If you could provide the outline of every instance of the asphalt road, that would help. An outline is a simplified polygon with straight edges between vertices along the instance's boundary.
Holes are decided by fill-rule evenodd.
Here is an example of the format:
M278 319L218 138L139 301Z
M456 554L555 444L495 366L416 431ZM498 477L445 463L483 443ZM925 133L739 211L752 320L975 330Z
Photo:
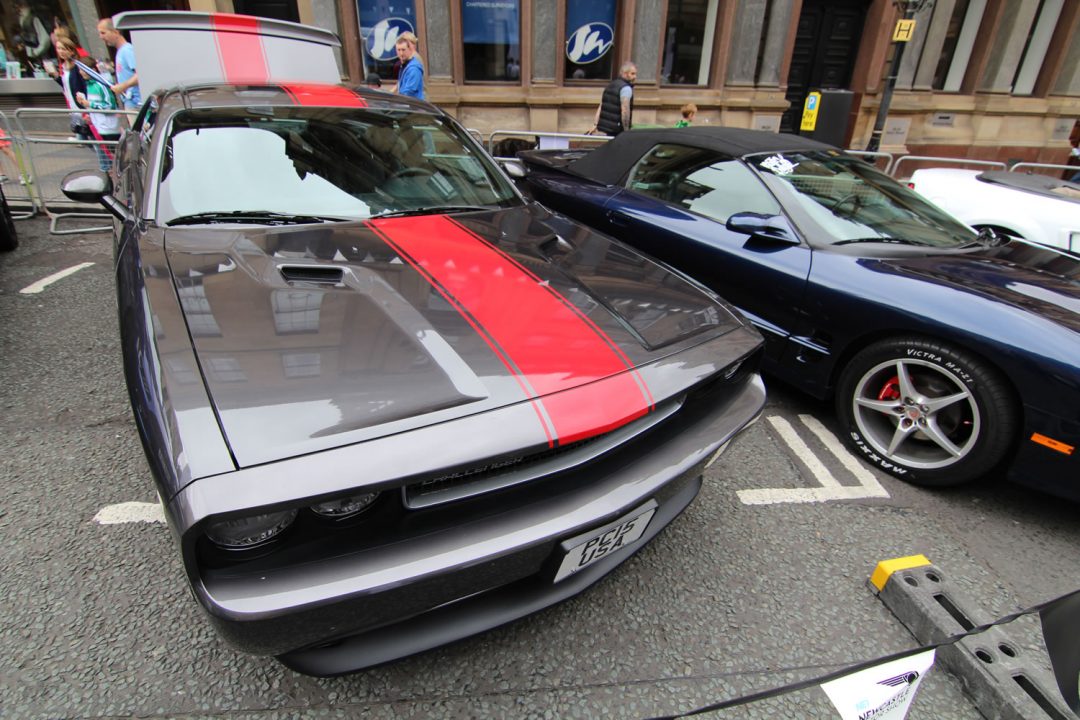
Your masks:
M1080 535L1074 505L994 480L950 491L927 492L866 469L888 496L797 503L798 493L773 492L770 504L746 504L757 496L739 490L821 488L816 462L844 486L864 484L823 443L812 418L830 428L831 410L773 383L766 415L708 470L703 493L679 520L603 582L571 601L485 635L357 675L325 681L297 675L270 659L239 654L217 640L185 586L181 565L165 526L154 522L101 525L92 520L103 507L129 501L153 502L155 497L126 401L114 311L109 235L49 236L47 219L19 221L22 246L0 262L0 616L0 718L189 717L244 718L307 717L572 717L637 718L673 712L830 672L848 664L916 646L911 636L868 589L867 579L878 561L923 552L975 604L994 617L1080 588ZM939 666L931 670L917 696L910 718L979 718L959 682ZM837 717L820 689L810 689L714 715L723 718ZM1029 617L1008 628L1024 653L1042 652L1036 625ZM82 263L94 263L30 296L18 292L42 278ZM792 449L790 433L800 437L807 451Z

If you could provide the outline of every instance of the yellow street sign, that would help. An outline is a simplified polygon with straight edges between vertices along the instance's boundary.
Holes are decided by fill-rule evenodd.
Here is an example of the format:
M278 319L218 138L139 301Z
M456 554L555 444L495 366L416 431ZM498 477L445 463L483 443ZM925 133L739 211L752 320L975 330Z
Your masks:
M810 92L806 99L800 127L800 131L813 131L816 127L817 118L821 99L821 93L817 92Z
M907 42L911 40L914 32L916 21L913 19L899 19L896 24L892 38L894 42Z

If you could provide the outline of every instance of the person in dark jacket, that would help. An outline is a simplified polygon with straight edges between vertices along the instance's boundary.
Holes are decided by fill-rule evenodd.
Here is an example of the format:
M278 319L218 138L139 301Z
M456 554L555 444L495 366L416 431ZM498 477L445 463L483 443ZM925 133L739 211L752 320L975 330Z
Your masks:
M621 66L619 76L612 81L605 89L595 115L593 132L601 132L610 136L614 136L632 127L633 99L633 86L637 76L637 68L633 62L626 62Z

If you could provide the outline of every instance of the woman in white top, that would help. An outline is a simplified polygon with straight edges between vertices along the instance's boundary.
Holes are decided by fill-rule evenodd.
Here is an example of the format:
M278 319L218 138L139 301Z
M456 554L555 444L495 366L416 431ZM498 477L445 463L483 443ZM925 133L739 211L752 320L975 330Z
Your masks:
M75 64L78 54L78 49L74 42L68 38L58 37L55 44L57 55L60 61L60 68L52 77L62 85L65 98L69 107L73 109L80 109L75 99L79 93L86 94L86 84ZM91 135L85 115L81 112L72 112L71 117L71 131L81 140L91 140Z

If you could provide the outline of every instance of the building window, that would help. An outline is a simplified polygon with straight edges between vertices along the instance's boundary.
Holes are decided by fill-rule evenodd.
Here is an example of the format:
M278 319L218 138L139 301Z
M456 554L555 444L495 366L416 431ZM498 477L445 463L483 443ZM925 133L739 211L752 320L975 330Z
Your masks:
M945 88L946 80L956 54L957 45L968 9L969 0L957 0L949 18L941 53L937 63L931 87L936 90L941 90ZM933 20L938 21L937 16Z
M1063 0L1042 0L1035 15L1035 19L1028 33L1023 55L1023 60L1018 68L1012 84L1013 95L1031 95L1034 91L1035 85L1042 68L1054 32L1063 7Z
M177 290L179 299L185 315L191 334L196 337L216 337L221 336L221 331L215 319L201 279L194 279L181 281L189 284L180 285Z
M414 0L358 0L357 4L362 45L364 49L362 56L365 77L376 72L382 79L392 83L396 81L400 69L396 54L395 46L398 36L405 31L416 34L416 13Z
M564 78L568 80L611 80L614 76L616 53L614 47L616 24L617 0L566 0L565 61Z
M669 0L667 18L664 27L664 45L660 82L664 84L708 85L718 0Z
M286 378L318 377L321 373L321 354L316 352L308 353L286 353L282 355L283 369Z
M271 296L275 329L278 334L318 332L320 311L323 293L298 290L274 290Z
M205 365L206 371L209 378L213 381L224 383L239 382L245 382L247 378L238 361L234 357L228 356L209 357Z
M519 82L521 69L520 26L520 0L462 0L461 7L465 81L486 81Z

